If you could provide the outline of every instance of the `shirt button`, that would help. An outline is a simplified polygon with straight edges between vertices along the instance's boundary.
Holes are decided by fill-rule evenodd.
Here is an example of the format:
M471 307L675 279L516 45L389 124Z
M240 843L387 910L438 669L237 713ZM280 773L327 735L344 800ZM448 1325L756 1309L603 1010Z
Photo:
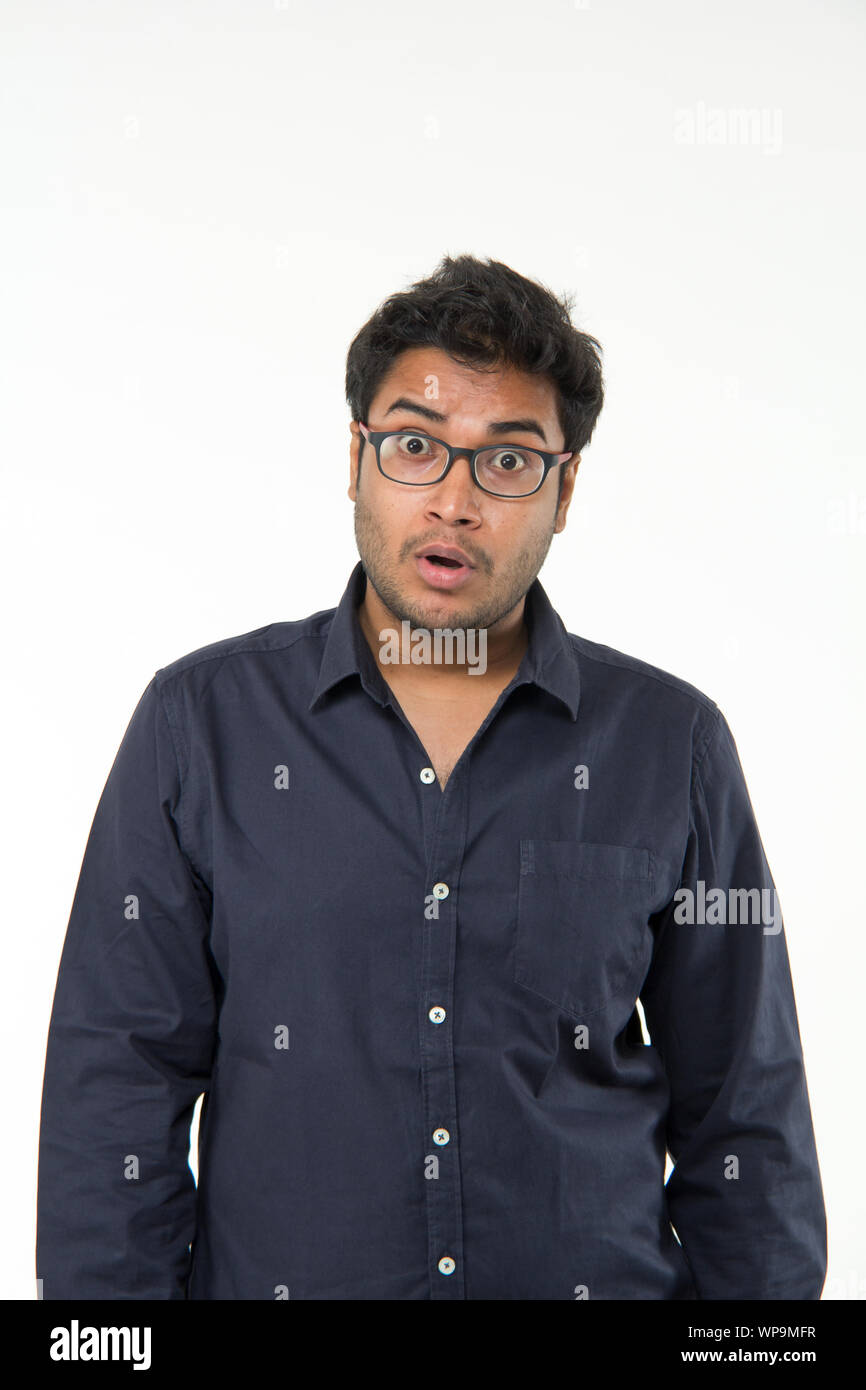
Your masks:
M434 769L430 767L424 767L420 773L420 780L426 784L432 783L435 779L436 775Z
M434 1024L440 1024L445 1020L446 1012L442 1006L433 1006L428 1012L428 1017Z
M438 882L433 887L433 895L438 899L443 899L447 897L450 891L448 885L442 882Z
M441 1273L445 1275L450 1275L454 1270L456 1266L454 1261L451 1257L445 1256L438 1261L438 1268Z
M433 1137L434 1142L438 1145L446 1145L450 1139L450 1133L444 1128L439 1128L434 1132Z

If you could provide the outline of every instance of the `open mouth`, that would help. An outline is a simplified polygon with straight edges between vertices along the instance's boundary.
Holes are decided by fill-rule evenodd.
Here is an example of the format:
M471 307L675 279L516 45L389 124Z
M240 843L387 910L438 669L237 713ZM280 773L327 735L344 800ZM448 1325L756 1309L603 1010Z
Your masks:
M432 552L415 557L417 568L423 579L435 589L442 591L458 588L471 581L475 575L475 567L456 557Z

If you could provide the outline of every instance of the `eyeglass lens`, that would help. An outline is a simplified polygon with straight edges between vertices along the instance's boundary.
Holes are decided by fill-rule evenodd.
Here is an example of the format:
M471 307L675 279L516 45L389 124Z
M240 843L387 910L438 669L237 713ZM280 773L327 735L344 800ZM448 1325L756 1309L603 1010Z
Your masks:
M544 460L535 451L509 446L497 446L480 451L476 461L478 480L482 486L501 495L517 496L534 492L544 474ZM381 443L380 464L387 476L396 481L419 484L436 481L443 471L447 461L447 452L443 446L423 435L406 432L390 436Z

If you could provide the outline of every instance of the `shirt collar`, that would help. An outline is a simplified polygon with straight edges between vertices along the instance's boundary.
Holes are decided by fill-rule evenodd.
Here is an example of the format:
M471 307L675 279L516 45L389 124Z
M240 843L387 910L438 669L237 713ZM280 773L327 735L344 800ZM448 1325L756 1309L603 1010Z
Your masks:
M526 593L525 614L529 642L514 684L534 683L561 701L567 708L573 721L577 718L580 684L577 657L562 620L552 606L540 581L536 578ZM309 707L311 712L330 688L348 676L357 674L368 694L383 706L390 702L391 693L381 674L360 625L356 611L364 596L367 579L360 559L353 570L331 623L325 643L318 679Z

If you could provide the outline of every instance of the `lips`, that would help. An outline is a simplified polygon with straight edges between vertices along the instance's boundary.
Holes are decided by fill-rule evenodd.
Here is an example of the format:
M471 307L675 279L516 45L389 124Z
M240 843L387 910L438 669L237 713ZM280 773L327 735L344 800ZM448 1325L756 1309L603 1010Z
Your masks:
M415 562L418 572L431 589L441 592L456 590L471 582L476 572L475 568L463 551L457 547L433 543L425 547L415 555Z
M458 547L447 545L441 545L433 543L420 550L417 554L417 558L427 558L434 563L440 562L443 569L456 568L462 566L468 569L474 568L468 556Z

